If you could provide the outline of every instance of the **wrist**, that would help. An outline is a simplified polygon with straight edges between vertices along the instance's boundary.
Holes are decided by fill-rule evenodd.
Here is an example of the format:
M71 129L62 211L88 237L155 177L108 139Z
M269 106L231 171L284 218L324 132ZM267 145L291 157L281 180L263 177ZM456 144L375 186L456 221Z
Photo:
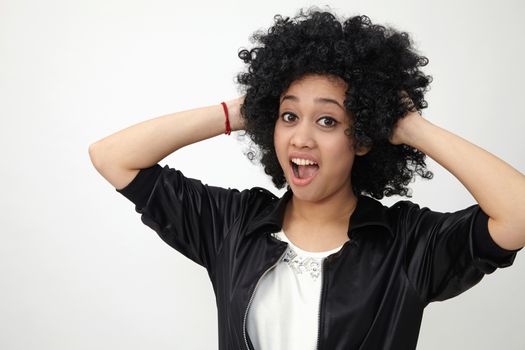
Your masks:
M401 120L399 120L403 122L400 125L400 135L401 143L408 145L415 148L419 149L420 139L427 137L425 134L427 128L432 124L422 116L415 112L411 113Z
M236 131L244 129L244 124L242 118L240 110L244 97L233 99L225 102L227 107L228 113L228 118L231 131ZM225 113L225 119L226 117L226 111Z

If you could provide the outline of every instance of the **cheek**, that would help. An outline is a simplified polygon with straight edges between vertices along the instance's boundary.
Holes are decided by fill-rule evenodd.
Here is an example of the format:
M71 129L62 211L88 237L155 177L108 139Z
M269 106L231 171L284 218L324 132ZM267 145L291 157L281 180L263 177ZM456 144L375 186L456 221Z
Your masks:
M353 159L345 155L339 154L339 156L333 158L332 160L333 168L336 172L341 173L347 173L349 172L351 168L353 163Z
M347 136L339 134L337 138L326 138L323 142L325 146L324 147L326 151L337 156L342 157L350 156L353 152L352 146L350 141Z
M354 158L353 151L351 145L347 139L341 139L340 142L335 142L328 144L325 150L325 159L329 161L334 173L343 174L349 173L353 164Z
M274 137L273 135L274 145L282 148L282 147L287 145L287 143L289 135L287 135L287 130L278 124L277 123L274 129Z
M281 137L278 131L276 130L275 129L274 134L273 141L274 147L277 153L280 148L281 141Z
M273 144L278 159L282 166L282 164L283 158L287 158L287 154L286 143L282 133L276 129L274 132Z

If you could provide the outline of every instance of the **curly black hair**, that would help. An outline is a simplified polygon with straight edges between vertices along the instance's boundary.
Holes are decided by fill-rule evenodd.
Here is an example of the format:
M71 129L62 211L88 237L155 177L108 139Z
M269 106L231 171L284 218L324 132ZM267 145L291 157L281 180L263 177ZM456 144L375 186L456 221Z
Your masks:
M394 195L411 197L411 192L407 185L416 174L430 180L434 174L426 169L425 154L409 145L393 145L389 141L395 123L410 111L421 113L421 109L428 107L423 95L433 78L417 68L428 64L428 59L417 54L408 33L372 23L366 15L353 16L343 21L338 20L335 14L314 7L306 10L301 9L294 18L274 15L274 24L266 31L256 31L250 38L257 46L251 49L241 49L237 55L248 65L247 71L238 73L236 79L246 94L240 113L244 120L246 133L259 150L261 163L277 188L284 188L286 180L275 151L273 140L274 125L278 117L279 98L292 82L308 74L334 75L343 79L348 87L345 96L345 107L354 118L349 135L353 138L355 147L372 147L366 155L356 157L351 172L351 180L354 194L367 194L377 199ZM411 100L401 98L404 90Z

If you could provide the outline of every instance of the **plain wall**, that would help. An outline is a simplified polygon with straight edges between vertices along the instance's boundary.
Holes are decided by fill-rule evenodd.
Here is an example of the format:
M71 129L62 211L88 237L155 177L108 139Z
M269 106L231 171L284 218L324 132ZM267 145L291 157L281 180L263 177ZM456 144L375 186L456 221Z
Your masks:
M241 47L250 48L249 34L272 24L275 13L293 16L299 8L315 3L299 1L194 1L190 2L130 0L50 1L0 0L0 135L2 190L0 205L0 349L217 349L217 314L212 288L205 270L166 245L153 230L143 225L131 202L117 192L94 168L88 156L88 146L101 138L140 121L181 110L218 103L239 95L233 77L245 67L236 54ZM525 6L521 1L482 2L476 1L406 1L333 1L328 4L341 15L367 14L374 22L410 32L418 50L430 60L424 71L435 79L426 97L429 107L422 114L432 122L463 137L497 155L523 173L525 169L523 105ZM497 270L468 291L448 301L430 304L424 314L418 349L524 349L525 285L525 259L520 252L512 267ZM223 135L184 148L160 162L180 169L185 175L213 185L242 189L260 185L281 196L259 166L252 165L243 154L247 144L234 133L229 137ZM439 211L459 210L476 202L456 178L430 159L428 168L436 173L433 181L415 181L411 200ZM388 205L402 198L392 197L382 201Z

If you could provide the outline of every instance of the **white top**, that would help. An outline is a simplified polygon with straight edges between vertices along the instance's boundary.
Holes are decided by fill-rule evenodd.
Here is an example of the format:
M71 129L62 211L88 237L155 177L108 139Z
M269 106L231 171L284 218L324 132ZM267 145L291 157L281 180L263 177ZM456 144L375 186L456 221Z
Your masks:
M256 288L254 297L248 311L247 324L247 330L255 350L299 350L316 349L317 345L319 309L322 275L322 261L328 256L338 251L342 246L328 251L320 252L308 252L297 247L287 238L285 232L281 231L273 235L277 238L288 243L287 251L273 269L269 270L261 278Z

